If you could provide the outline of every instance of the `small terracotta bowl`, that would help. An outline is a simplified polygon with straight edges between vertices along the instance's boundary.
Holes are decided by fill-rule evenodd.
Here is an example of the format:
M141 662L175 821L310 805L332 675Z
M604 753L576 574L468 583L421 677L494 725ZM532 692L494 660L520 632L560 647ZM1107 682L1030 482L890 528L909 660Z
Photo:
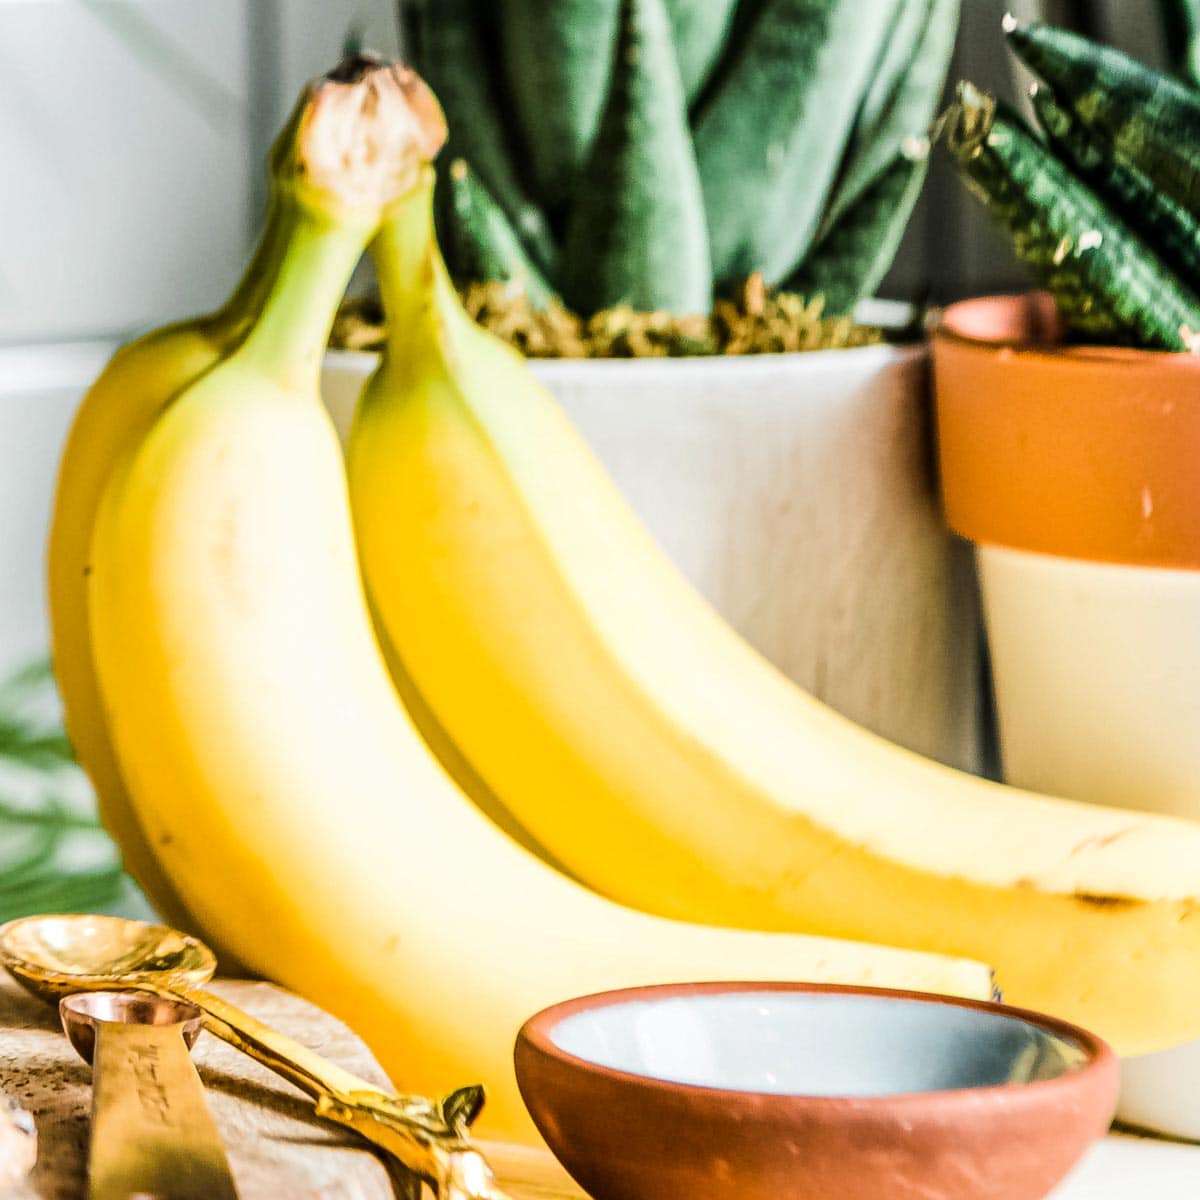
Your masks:
M1117 1059L1099 1038L1064 1022L1005 1006L895 991L799 984L717 983L640 988L575 999L531 1017L518 1035L514 1058L520 1091L541 1134L575 1180L597 1200L1034 1200L1045 1196L1111 1122L1118 1085Z

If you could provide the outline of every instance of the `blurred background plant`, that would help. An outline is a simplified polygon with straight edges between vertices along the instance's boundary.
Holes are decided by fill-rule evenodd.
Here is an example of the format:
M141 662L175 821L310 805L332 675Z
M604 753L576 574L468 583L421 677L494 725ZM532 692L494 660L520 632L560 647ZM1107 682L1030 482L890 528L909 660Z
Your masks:
M0 920L46 911L137 911L141 905L123 875L118 852L98 824L86 780L75 763L57 717L57 703L49 661L40 658L15 671L0 684Z

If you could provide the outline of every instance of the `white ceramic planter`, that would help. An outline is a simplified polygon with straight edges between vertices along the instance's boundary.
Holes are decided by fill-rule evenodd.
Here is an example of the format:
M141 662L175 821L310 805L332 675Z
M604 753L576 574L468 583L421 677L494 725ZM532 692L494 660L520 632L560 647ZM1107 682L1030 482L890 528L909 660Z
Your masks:
M864 726L919 752L968 769L978 767L976 604L969 555L946 534L936 507L930 462L925 353L921 347L873 346L859 349L739 359L546 362L534 364L655 536L694 584L749 641L797 682ZM370 354L331 355L326 372L326 399L341 429L346 430L363 380L376 361Z
M55 473L63 438L81 394L112 352L111 344L95 343L0 350L0 669L44 649L46 640L42 557ZM1192 1200L1200 1188L1200 1150L1113 1137L1095 1149L1080 1172L1055 1194L1056 1200L1123 1200L1148 1187L1157 1200ZM1200 1107L1197 1103L1200 1053L1191 1047L1126 1062L1123 1113L1132 1122L1200 1137ZM356 385L371 362L368 356L332 356L327 391L336 417L343 426L352 407ZM894 368L908 376L919 357L905 351ZM856 444L851 431L845 431L840 444ZM880 485L859 480L861 488L878 491ZM845 498L850 488L845 482L835 493ZM654 461L653 447L643 450L644 459ZM912 447L915 431L902 441Z
M551 386L657 537L685 572L747 638L796 680L865 726L921 752L970 769L977 763L975 606L969 559L945 534L934 504L929 462L923 349L879 346L853 350L733 360L537 364L536 370ZM0 350L0 509L6 516L0 527L0 666L40 651L46 645L42 553L57 460L68 423L80 396L112 351L108 344ZM325 397L343 434L374 356L333 353L325 373Z

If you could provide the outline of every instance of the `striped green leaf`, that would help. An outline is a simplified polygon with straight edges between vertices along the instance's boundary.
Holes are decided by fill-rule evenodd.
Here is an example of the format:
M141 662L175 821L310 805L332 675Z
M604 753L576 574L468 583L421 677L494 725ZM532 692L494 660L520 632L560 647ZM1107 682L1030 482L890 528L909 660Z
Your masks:
M440 178L438 204L442 248L456 277L464 282L487 281L514 282L520 284L532 308L543 308L553 297L553 291L540 270L527 253L506 215L464 160L457 158Z
M1009 21L1006 29L1012 48L1089 129L1105 135L1117 153L1148 176L1160 188L1192 212L1200 212L1200 93L1175 79L1151 69L1118 50L1094 43L1069 31L1038 23L1021 26Z
M563 209L571 196L598 129L611 72L620 0L507 0L495 6L505 78L505 88L521 137L522 148L534 197L552 214Z
M1200 338L1200 298L1181 282L1142 240L1052 153L1017 117L968 85L960 85L959 100L948 122L948 139L963 175L997 222L1008 230L1017 253L1043 285L1053 292L1067 325L1107 340L1130 340L1146 348L1192 350Z
M919 142L898 151L893 159L841 214L818 241L799 271L784 284L785 289L812 298L819 294L824 297L826 315L850 314L858 300L873 294L892 263L922 187L928 168L928 142Z
M1200 288L1200 224L1186 209L1156 187L1151 179L1140 170L1117 155L1104 137L1089 130L1055 99L1047 87L1041 86L1034 91L1032 101L1035 112L1050 144L1060 158L1136 231L1143 237L1192 289Z
M781 280L807 252L823 213L863 95L869 83L898 0L765 0L729 67L696 116L695 145L710 233L714 276L721 281L762 271L770 284Z
M682 314L708 312L711 302L712 282L701 188L687 121L687 111L664 0L623 0L620 33L612 80L596 142L582 172L565 239L561 287L568 304L581 314L624 304L646 312L663 309Z
M550 269L556 251L544 214L528 197L514 167L509 134L492 74L485 41L484 4L479 0L437 0L418 9L408 18L413 26L417 67L436 93L447 115L450 139L441 159L446 163L463 157L503 211L533 260L544 270ZM461 265L451 262L452 270Z

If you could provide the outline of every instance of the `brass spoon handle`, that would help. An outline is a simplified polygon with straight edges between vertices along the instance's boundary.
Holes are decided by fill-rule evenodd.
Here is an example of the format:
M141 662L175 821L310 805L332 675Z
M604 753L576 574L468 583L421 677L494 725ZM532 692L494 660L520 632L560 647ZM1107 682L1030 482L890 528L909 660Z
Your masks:
M184 982L158 984L138 981L138 988L166 998L184 1000L204 1011L206 1029L288 1080L315 1100L317 1115L352 1129L427 1181L444 1200L504 1200L487 1163L462 1133L482 1104L482 1089L462 1089L440 1101L388 1093L336 1065L212 993Z
M201 1009L205 1016L205 1028L288 1080L315 1099L348 1097L358 1093L373 1092L386 1097L383 1091L331 1062L216 995L194 985L174 983L155 986L151 989L158 994L185 1000ZM423 1101L432 1110L435 1106L429 1101Z
M94 1058L94 1091L91 1145L89 1160L89 1200L124 1200L133 1195L155 1196L168 1200L238 1200L224 1148L178 1025L160 1026L136 1023L102 1022L97 1025Z

